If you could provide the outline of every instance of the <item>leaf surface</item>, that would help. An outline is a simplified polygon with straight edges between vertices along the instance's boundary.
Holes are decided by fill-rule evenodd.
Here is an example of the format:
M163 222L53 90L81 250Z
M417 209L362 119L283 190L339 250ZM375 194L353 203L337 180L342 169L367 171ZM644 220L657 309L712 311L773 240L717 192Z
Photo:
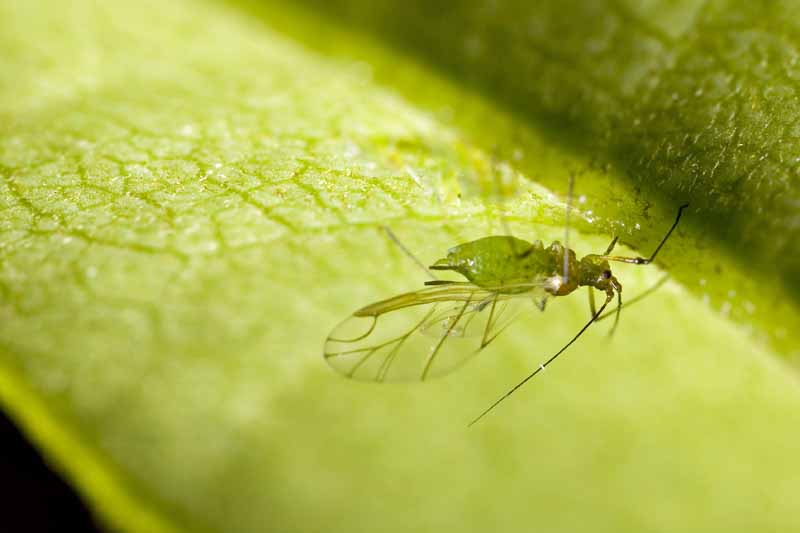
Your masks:
M283 3L59 3L43 1L0 3L0 138L0 400L113 527L128 531L393 531L580 530L592 516L592 531L651 530L753 531L798 529L799 458L791 447L800 417L800 391L787 360L797 358L792 195L790 108L777 109L763 93L793 81L791 22L780 26L782 42L764 36L772 15L758 19L742 58L764 48L784 71L743 69L750 88L678 106L710 70L691 54L718 38L720 54L741 46L749 8L697 10L654 5L640 12L609 7L564 29L557 6L548 17L503 8L493 13L453 9L448 33L392 3L334 17ZM355 384L328 371L321 354L330 329L360 306L421 286L426 277L379 229L386 223L426 265L453 245L510 228L523 239L563 240L563 193L569 172L578 173L572 244L579 255L603 250L613 232L646 254L670 224L679 198L694 204L659 260L675 279L627 313L610 343L599 324L554 365L471 431L465 423L568 340L589 316L584 294L575 294L514 325L473 362L448 379L419 386ZM658 268L615 267L630 298L661 278ZM561 28L563 44L535 55L512 46L499 62L488 36L513 44L534 37L550 43ZM610 31L609 40L592 40L609 18L622 28L650 28L653 54L640 58L639 32ZM499 182L517 187L499 207L488 195ZM387 38L386 42L346 27L342 20L359 21ZM647 92L639 91L650 65L665 80ZM736 157L719 155L720 143L736 129ZM774 133L781 142L768 142L770 168L752 158ZM740 110L744 125L724 123L727 105ZM713 124L691 148L677 141ZM386 13L391 7L397 33L382 32ZM510 31L503 21L529 22L527 33ZM759 241L754 230L762 222L776 238ZM484 50L472 64L453 50ZM729 192L747 164L758 170ZM593 43L606 61L583 55ZM604 85L627 100L605 98ZM702 113L722 105L714 121ZM719 93L733 81L720 74ZM413 27L418 43L401 39Z

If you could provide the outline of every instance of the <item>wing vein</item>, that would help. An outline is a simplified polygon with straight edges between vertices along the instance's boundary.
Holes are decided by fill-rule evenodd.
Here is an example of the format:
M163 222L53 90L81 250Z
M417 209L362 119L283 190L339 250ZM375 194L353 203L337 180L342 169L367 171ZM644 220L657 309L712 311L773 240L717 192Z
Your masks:
M425 380L433 362L436 356L456 325L460 320L469 304L471 300L467 299L456 318L450 322L448 329L445 333L439 340L434 349L428 358L420 379Z

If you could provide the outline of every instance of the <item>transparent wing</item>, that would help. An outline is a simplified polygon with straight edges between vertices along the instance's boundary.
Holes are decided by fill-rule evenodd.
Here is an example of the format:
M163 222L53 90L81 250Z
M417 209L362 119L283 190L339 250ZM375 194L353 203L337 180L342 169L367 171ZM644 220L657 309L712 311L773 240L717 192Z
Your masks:
M355 312L332 331L325 344L324 355L329 364L338 372L350 378L371 381L400 381L423 380L449 373L490 343L510 324L520 311L531 307L529 298L541 299L543 292L540 284L524 284L511 287L483 288L467 283L454 283L427 288L398 296L369 305Z

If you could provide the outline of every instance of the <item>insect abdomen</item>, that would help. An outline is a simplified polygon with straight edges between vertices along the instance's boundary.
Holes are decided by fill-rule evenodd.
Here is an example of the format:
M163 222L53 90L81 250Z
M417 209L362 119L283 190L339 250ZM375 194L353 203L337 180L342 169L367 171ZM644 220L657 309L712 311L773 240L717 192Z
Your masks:
M524 283L541 276L549 274L550 266L553 262L552 255L549 249L545 249L540 241L529 242L518 238L506 236L491 236L459 245L450 249L446 258L441 259L430 267L435 270L452 270L458 272L474 284L481 286L494 286L511 283Z

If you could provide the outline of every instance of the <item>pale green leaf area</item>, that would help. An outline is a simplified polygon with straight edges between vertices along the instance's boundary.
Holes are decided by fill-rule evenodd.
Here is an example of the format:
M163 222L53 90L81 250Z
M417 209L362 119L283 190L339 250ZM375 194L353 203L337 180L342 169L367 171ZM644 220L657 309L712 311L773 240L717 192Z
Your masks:
M533 310L486 351L449 378L416 385L381 385L350 382L329 370L320 353L328 331L360 305L420 286L426 277L379 230L386 222L425 263L437 260L450 245L504 230L500 209L516 235L548 241L563 237L563 200L542 187L579 171L576 226L570 242L580 254L603 249L615 231L647 253L674 217L674 203L655 196L649 218L639 215L648 197L577 150L568 150L542 125L527 126L486 99L379 45L336 29L318 33L320 19L286 7L262 18L236 5L180 1L167 3L7 2L0 4L0 237L0 400L111 528L126 531L791 531L799 528L800 461L795 444L800 415L800 394L795 375L778 357L763 318L751 331L703 299L700 280L688 287L686 271L714 266L701 251L730 249L697 229L702 210L690 210L659 264L685 273L627 311L614 338L607 339L608 321L593 327L567 354L478 425L468 430L466 423L573 335L589 316L584 293L552 301L544 314ZM618 266L614 269L630 298L655 283L664 273L657 267ZM338 48L359 47L370 62L320 53L315 38L339 34ZM732 278L718 282L721 291L750 271L722 252L714 258ZM483 198L496 179L519 187L501 208ZM755 315L784 318L761 302L749 302ZM420 90L419 100L409 96L411 72ZM591 214L595 200L605 207L603 218ZM615 191L621 199L616 211L606 196ZM307 19L308 43L297 37ZM485 140L497 132L498 152ZM729 295L737 310L747 302Z

